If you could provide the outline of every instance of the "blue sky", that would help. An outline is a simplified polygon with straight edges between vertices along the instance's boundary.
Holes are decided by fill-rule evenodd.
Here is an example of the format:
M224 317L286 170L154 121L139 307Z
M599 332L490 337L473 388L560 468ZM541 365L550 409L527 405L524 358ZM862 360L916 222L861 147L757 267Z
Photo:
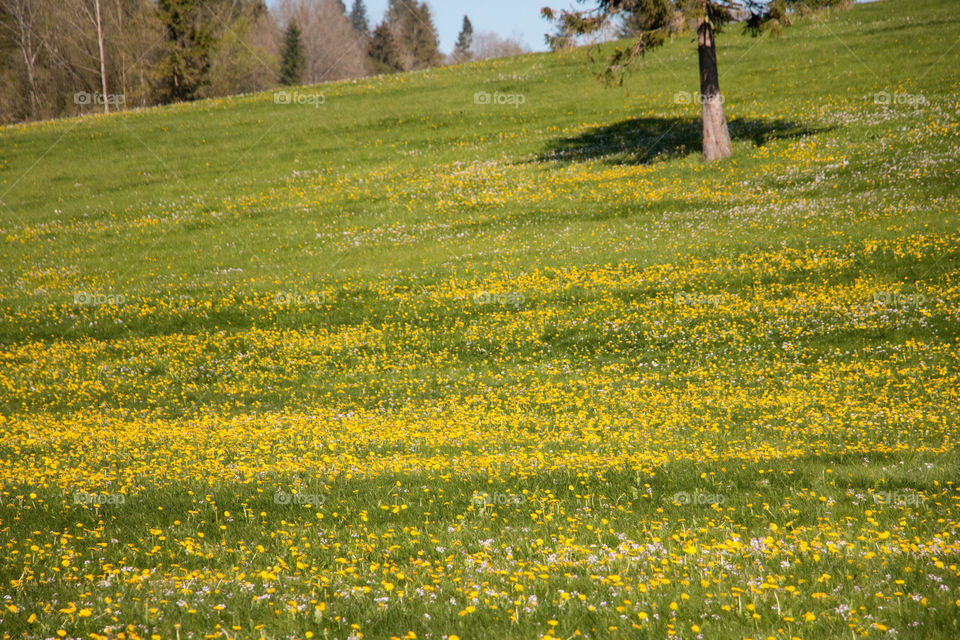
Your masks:
M547 50L543 36L549 29L549 24L539 16L542 6L567 7L572 3L568 0L428 0L440 40L440 50L446 53L451 52L461 27L464 14L468 15L475 31L493 31L505 37L516 37L529 48L536 51ZM365 0L372 27L381 20L389 0ZM348 8L353 5L353 0L343 0Z

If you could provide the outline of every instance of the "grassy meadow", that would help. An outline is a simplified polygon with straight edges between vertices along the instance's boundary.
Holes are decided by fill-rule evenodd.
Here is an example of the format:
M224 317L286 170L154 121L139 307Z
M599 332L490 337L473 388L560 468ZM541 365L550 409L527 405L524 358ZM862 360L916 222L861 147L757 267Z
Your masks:
M799 20L779 37L750 38L733 25L718 38L718 61L735 156L709 165L700 161L697 46L684 36L653 52L614 89L596 81L600 53L541 54L124 113L0 128L0 638L200 639L771 638L955 638L960 636L960 29L955 0L885 0Z

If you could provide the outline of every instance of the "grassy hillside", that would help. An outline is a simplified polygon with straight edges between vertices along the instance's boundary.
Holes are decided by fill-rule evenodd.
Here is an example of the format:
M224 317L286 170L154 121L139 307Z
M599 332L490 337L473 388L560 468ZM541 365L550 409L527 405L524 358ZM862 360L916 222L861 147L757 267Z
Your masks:
M800 21L778 38L750 39L733 26L718 39L721 78L735 157L706 166L699 157L696 48L682 37L651 54L615 89L600 86L585 52L546 54L135 112L0 128L0 627L3 637L213 638L496 638L562 637L791 638L960 636L960 461L956 452L960 401L960 23L952 0L886 0Z

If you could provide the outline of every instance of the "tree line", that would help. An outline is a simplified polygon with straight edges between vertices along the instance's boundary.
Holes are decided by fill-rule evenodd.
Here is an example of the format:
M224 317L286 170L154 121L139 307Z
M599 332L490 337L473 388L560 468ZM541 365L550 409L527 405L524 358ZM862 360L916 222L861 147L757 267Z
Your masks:
M363 0L354 0L349 9L342 0L282 0L269 9L263 0L58 0L52 3L35 0L0 0L0 123L36 120L268 90L280 85L301 85L403 71L525 52L522 44L490 33L475 34L467 16L452 55L442 54L429 5L415 0L391 0L381 23L372 26Z

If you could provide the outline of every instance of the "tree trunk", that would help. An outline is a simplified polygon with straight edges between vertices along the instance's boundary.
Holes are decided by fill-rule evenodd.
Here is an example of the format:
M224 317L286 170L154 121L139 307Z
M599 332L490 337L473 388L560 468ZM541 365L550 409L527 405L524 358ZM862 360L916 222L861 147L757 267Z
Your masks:
M120 56L120 94L122 97L122 104L126 106L127 88L127 79L126 50L129 40L127 37L123 37L124 31L123 12L121 0L116 0L117 9L116 30L120 44L119 48Z
M716 52L713 27L707 18L701 18L698 25L698 39L700 82L700 98L702 105L702 115L703 137L702 147L704 160L709 161L729 157L732 152L730 139L723 107L723 98L720 92L716 59Z
M95 14L99 53L100 69L102 92L104 111L107 115L109 112L109 104L110 100L107 90L107 82L104 51L104 41L100 5L100 0L95 0Z
M22 42L21 49L24 59L30 88L31 108L31 117L38 120L40 116L40 100L35 71L35 66L37 55L33 50L30 44L30 35L23 29L21 29Z
M19 31L17 43L24 61L29 88L30 106L30 118L39 120L41 113L41 103L36 72L36 63L39 52L33 45L33 35L37 25L28 2L20 1L18 2L4 3L6 9L16 22Z

